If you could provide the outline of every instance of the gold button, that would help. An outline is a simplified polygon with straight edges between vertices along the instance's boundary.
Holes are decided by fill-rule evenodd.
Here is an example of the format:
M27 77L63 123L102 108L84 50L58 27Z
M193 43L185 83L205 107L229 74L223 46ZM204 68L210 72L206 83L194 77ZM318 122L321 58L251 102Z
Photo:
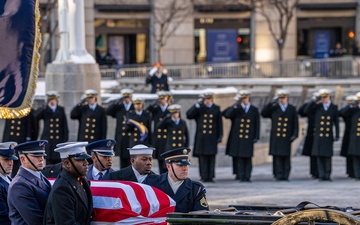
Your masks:
M51 122L55 121L51 118L50 121Z
M53 133L53 130L50 130L50 133Z
M243 134L242 136L240 133L239 138L243 138Z
M15 120L11 120L11 123L14 124L15 122Z
M203 124L203 128L206 128L208 126L204 125Z
M131 136L131 133L129 131L128 136Z
M182 139L181 135L179 138L178 136L178 140L182 140Z
M57 119L54 121L59 122L59 118L55 118Z
M171 132L174 134L176 134L176 131L174 130Z
M241 118L241 122L244 122L246 120L242 119Z
M203 130L203 134L206 134L206 130Z
M360 136L360 133L357 133L357 136Z
M180 147L182 147L182 144L180 143L177 145Z
M210 130L213 126L211 125L209 125Z
M214 120L209 120L209 123L212 123L213 121Z
M56 124L55 127L59 127L59 124Z
M283 132L286 132L288 130L285 128L284 127Z
M278 138L280 135L280 133L277 133Z
M161 138L161 135L157 135L157 138Z
M324 125L324 122L322 121L319 123L322 125Z
M88 127L91 125L87 123L86 124L85 126Z
M59 139L59 136L56 136L56 139Z
M136 133L134 133L135 138L137 136L139 135Z
M21 123L21 121L18 121L19 126Z
M50 127L53 127L53 124L50 124Z
M323 137L323 134L321 133L318 135L321 137Z
M286 134L281 135L284 137L286 137Z
M207 120L205 119L204 118L203 123L207 123Z
M55 130L55 133L59 133L59 130Z
M167 131L167 129L162 130L166 133Z
M95 123L96 121L96 119L91 119L93 120L91 121Z
M125 124L125 121L122 121L122 124Z
M249 124L251 120L249 119L247 119L247 121Z
M288 120L288 118L285 118L284 121L287 122Z
M330 128L326 128L326 131L330 131Z
M250 124L249 126L247 123L246 128L250 128Z
M172 137L172 140L176 140L176 137Z
M240 124L240 127L244 127L244 124Z
M283 119L280 117L277 119L280 121Z
M94 139L94 136L90 136L90 139Z
M86 118L86 121L90 121L90 118Z
M245 138L248 139L250 137L247 135L245 135Z
M286 127L287 127L287 123L284 123L283 126Z
M12 129L14 129L14 126L9 127Z
M325 136L328 137L329 137L329 134L327 132Z
M20 133L16 133L16 136L20 136Z
M161 129L156 130L159 132L161 132Z
M242 133L243 131L243 129L240 129L239 132Z
M207 117L209 115L205 114L204 113L204 117Z
M323 131L325 129L322 127L320 127L320 131Z
M122 136L125 136L127 134L124 132L123 131Z
M85 129L86 134L88 132L90 131L87 129Z
M326 125L330 125L330 122L326 122Z
M50 139L53 139L53 136L51 134Z
M213 118L213 114L210 114L209 117L212 118Z
M10 135L14 135L14 132L10 132Z
M167 135L163 135L163 138L167 138Z
M180 130L179 129L178 134L182 134L182 131Z
M249 130L245 130L245 133L249 133Z
M277 128L277 131L281 131L281 128Z
M160 87L160 84L156 84L156 87Z
M22 128L18 127L17 128L16 130L20 130Z
M92 131L90 132L94 134L95 132L95 130L90 130Z
M89 136L87 135L83 136L87 139Z
M127 128L123 127L122 126L122 130L125 130Z
M174 143L171 145L174 147L176 147L176 144Z
M330 120L331 119L330 116L327 116L327 119Z
M212 134L212 131L210 129L209 134Z
M325 120L325 116L321 116L322 121L324 118Z
M92 124L92 127L95 128L95 124Z
M282 124L280 122L276 125L281 126Z
M160 116L159 121L162 121L162 118Z
M136 142L137 140L137 138L132 139Z

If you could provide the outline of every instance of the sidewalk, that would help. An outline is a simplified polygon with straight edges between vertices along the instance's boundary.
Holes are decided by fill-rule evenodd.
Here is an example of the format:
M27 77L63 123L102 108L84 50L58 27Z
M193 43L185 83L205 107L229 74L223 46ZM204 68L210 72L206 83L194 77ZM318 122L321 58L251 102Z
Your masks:
M351 206L355 208L360 208L360 203L359 199L360 191L360 181L356 181L347 177L345 173L345 157L334 156L332 162L332 181L321 182L312 178L309 174L309 158L304 156L294 156L292 159L292 168L290 176L290 181L274 181L272 174L272 164L266 164L253 167L252 183L241 183L234 180L234 175L232 175L232 167L220 167L216 168L216 172L215 183L204 183L207 190L207 199L211 209L224 208L230 205L262 205L285 206L294 206L303 201L309 201L317 204L321 206L332 205L330 206L346 207ZM189 177L194 180L200 180L199 176L198 167L190 167ZM158 172L157 167L153 171Z

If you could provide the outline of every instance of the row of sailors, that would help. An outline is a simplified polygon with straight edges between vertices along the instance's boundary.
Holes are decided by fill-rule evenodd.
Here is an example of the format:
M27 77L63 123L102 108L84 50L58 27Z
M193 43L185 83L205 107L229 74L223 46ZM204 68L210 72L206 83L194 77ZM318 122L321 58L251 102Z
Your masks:
M158 176L152 170L152 157L154 148L143 145L137 145L128 149L131 156L131 165L118 171L112 169L112 159L114 155L113 147L116 141L112 139L104 139L92 143L84 142L68 142L58 144L54 151L63 161L51 167L44 168L45 145L49 142L45 140L31 141L20 144L13 142L0 143L0 204L1 208L0 215L1 225L20 224L89 224L92 218L93 202L89 180L117 180L139 182L153 186L163 191L177 202L175 212L185 212L209 209L206 199L206 191L203 185L188 178L189 155L190 149L186 147L173 149L160 156L166 161L167 172ZM13 162L20 159L21 163L20 169L14 178L10 178ZM48 179L52 177L57 178L52 186ZM90 167L87 160L91 158L95 161ZM19 153L19 159L16 155L15 151ZM91 152L91 157L87 152Z

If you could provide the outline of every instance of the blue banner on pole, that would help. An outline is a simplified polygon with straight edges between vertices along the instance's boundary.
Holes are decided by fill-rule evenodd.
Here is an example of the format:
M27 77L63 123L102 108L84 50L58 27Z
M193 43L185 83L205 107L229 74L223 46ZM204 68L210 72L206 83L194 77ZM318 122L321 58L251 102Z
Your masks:
M237 34L237 30L233 29L217 29L215 30L207 30L207 62L232 62L238 60L238 51Z
M330 43L330 31L328 30L316 30L315 33L315 52L314 57L317 58L327 58L329 57Z
M2 0L0 6L0 95L0 118L17 118L27 115L30 111L35 93L39 60L40 56L38 51L41 44L41 36L38 24L40 18L39 5L39 0Z

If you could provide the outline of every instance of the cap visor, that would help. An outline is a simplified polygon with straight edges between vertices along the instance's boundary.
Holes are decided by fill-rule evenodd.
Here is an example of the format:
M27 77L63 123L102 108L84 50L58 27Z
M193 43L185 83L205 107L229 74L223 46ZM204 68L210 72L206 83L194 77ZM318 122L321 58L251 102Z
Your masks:
M190 165L192 164L188 161L184 161L182 162L173 162L176 164L181 166Z
M106 157L113 156L115 155L111 152L97 152L98 155Z
M18 157L14 156L3 156L2 154L2 157L8 160L18 160Z
M37 153L28 153L28 154L36 157L43 156L44 156L44 157L48 155L44 152L43 153L41 152Z
M91 158L91 156L87 154L84 154L79 156L73 157L73 158L77 160L80 160L87 159Z

